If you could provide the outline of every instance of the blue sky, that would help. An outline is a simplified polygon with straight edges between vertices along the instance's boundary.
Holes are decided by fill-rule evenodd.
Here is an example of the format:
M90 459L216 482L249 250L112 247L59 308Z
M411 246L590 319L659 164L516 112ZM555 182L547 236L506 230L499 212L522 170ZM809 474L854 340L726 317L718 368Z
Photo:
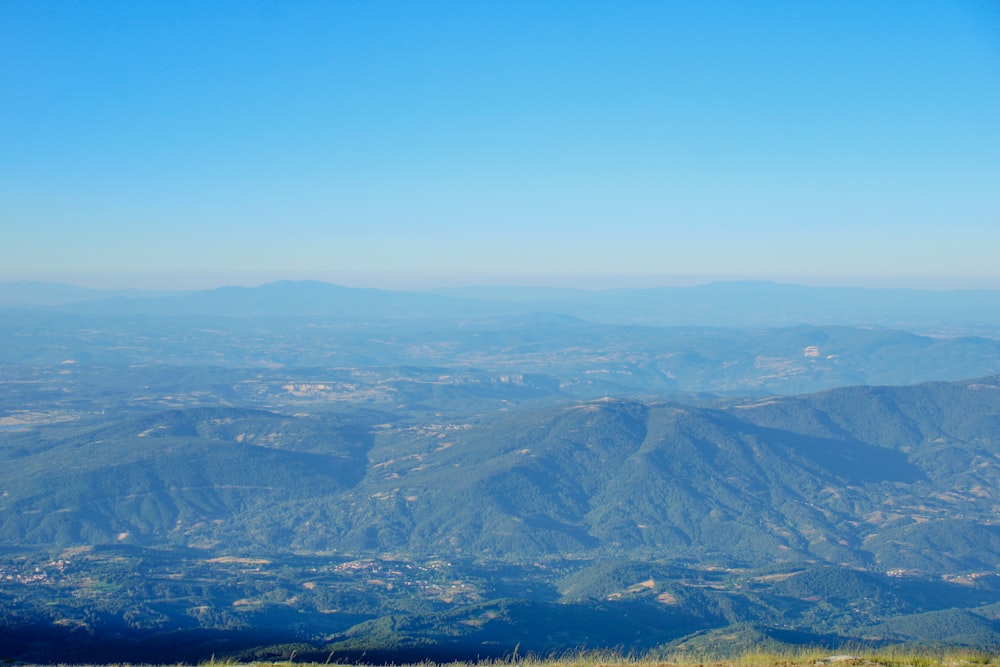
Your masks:
M203 2L2 0L0 9L0 279L63 280L92 286L197 287L309 277L354 285L409 287L483 283L617 286L750 278L812 283L1000 288L1000 5L990 0L554 2Z

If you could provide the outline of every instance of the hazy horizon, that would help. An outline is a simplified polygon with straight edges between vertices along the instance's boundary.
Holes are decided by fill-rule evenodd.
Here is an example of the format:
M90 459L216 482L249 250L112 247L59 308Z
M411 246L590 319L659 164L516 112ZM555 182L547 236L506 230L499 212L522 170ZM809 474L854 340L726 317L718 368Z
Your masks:
M281 281L314 281L354 288L369 288L393 291L419 291L443 289L484 288L560 288L598 291L620 289L639 289L665 287L688 287L731 282L757 282L814 287L841 287L875 289L900 289L942 291L965 290L1000 290L1000 278L937 277L933 276L853 276L834 277L755 275L623 275L601 276L559 275L516 275L442 276L358 275L307 273L281 273L258 275L247 273L218 275L195 273L116 274L106 275L52 274L0 275L0 283L36 283L59 284L95 290L128 290L173 291L208 290L223 287L254 287Z

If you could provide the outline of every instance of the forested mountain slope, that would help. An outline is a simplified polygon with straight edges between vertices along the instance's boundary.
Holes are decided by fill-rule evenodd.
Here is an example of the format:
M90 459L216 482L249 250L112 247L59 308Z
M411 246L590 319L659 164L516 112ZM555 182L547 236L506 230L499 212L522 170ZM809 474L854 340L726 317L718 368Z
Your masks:
M1000 377L899 387L849 387L806 395L735 399L692 396L667 400L571 399L533 380L472 378L455 383L425 368L393 379L397 402L340 403L326 399L319 383L290 384L277 395L261 376L246 381L258 403L282 395L270 409L240 407L231 371L178 376L161 369L132 369L136 377L177 384L145 387L157 398L123 402L98 392L89 399L112 407L87 412L84 388L107 376L96 368L78 371L90 384L50 385L29 373L16 386L30 388L40 405L62 395L61 410L10 412L0 428L0 611L0 651L23 660L91 661L104 654L135 661L204 659L214 653L254 658L339 656L391 660L509 655L513 645L541 653L589 646L652 650L725 646L727 637L836 646L853 642L938 642L982 647L1000 639L1000 502ZM212 388L218 406L199 407L198 387Z
M845 388L804 396L694 404L598 399L427 421L381 412L290 415L242 408L188 409L107 420L94 427L68 426L3 434L0 511L4 540L18 545L128 543L148 545L226 541L234 546L321 550L398 550L426 555L460 553L510 558L553 554L668 554L678 558L715 558L751 564L803 557L857 565L945 572L1000 566L1000 534L995 515L1000 484L1000 382L992 379L905 387Z

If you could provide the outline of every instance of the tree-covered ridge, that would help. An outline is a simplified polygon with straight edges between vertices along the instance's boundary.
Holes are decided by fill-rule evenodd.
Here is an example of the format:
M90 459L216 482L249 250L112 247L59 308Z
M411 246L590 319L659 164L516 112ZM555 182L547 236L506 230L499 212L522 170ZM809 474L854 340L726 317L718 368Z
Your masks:
M0 475L3 536L11 546L123 543L149 546L224 541L247 548L394 550L423 554L493 555L504 558L559 554L671 553L675 558L721 558L749 565L806 558L871 567L943 573L991 569L998 565L1000 530L995 521L1000 394L994 378L980 381L895 388L847 388L806 396L704 405L607 399L535 406L509 412L472 415L398 415L377 411L285 414L240 408L190 408L104 420L91 427L72 424L6 432L0 454L9 462Z
M182 659L203 659L207 652L281 656L279 645L295 645L301 656L457 657L509 655L515 646L541 653L587 646L644 650L706 646L733 633L778 643L842 645L928 642L982 647L1000 638L1000 532L996 523L1000 377L902 387L858 387L790 397L653 401L496 395L423 393L411 403L332 404L292 394L311 387L291 386L289 400L272 408L156 406L149 403L75 415L12 412L0 434L0 501L3 654L27 658L40 645L55 659L81 662L112 646L123 659L149 661L151 647ZM53 653L53 646L76 646L76 653Z

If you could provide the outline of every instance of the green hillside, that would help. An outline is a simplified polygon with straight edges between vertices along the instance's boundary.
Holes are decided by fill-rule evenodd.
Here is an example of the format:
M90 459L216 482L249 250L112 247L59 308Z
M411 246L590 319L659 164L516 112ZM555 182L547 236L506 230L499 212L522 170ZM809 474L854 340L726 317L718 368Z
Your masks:
M743 399L692 397L685 401L577 400L519 392L517 401L483 392L480 381L420 393L418 402L364 406L319 401L323 383L292 384L276 408L162 406L153 401L66 417L62 411L9 412L0 435L0 654L26 660L88 661L111 649L124 660L151 661L156 650L184 661L218 655L267 657L298 651L301 658L443 659L509 655L515 647L542 654L584 647L647 651L688 650L731 644L843 646L924 643L982 647L1000 642L1000 530L996 517L1000 446L1000 378L902 387L856 387L798 396Z
M711 407L604 399L468 417L390 417L383 414L287 414L232 408L192 408L107 420L93 427L59 426L6 434L0 455L10 462L0 474L3 537L10 546L107 544L190 545L219 540L249 548L368 550L520 559L550 554L633 555L717 560L728 566L808 559L937 574L995 568L1000 562L1000 529L995 523L998 394L987 381L891 389L842 389L809 396L723 403Z

